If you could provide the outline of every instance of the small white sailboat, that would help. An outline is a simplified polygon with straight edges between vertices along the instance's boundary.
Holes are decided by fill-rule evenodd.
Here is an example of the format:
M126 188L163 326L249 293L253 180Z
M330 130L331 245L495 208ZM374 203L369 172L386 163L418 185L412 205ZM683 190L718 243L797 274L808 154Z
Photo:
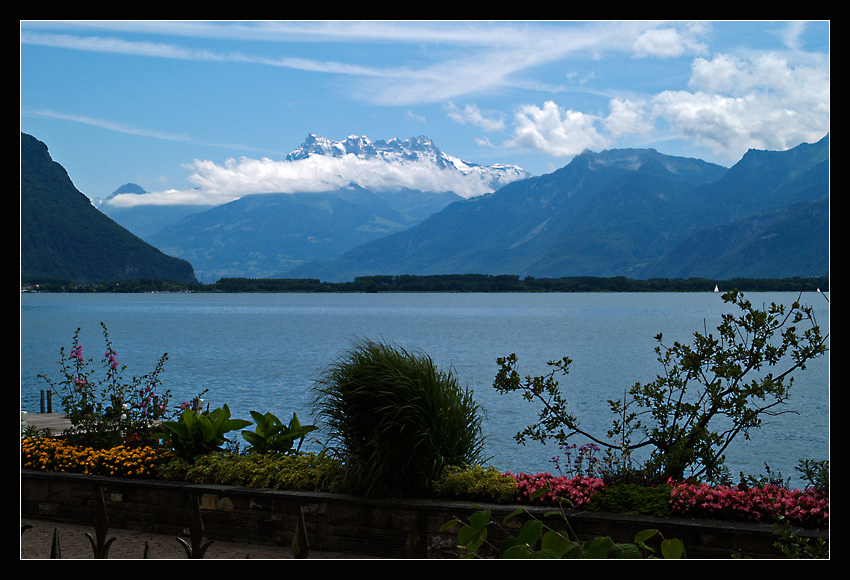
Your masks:
M715 294L716 293L719 292L719 289L717 285L716 285L714 289Z

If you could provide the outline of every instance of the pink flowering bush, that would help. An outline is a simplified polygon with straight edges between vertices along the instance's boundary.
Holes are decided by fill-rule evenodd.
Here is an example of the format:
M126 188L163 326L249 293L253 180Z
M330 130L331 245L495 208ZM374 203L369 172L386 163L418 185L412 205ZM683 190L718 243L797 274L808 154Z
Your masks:
M666 483L670 488L670 517L704 518L731 521L745 521L757 523L773 524L779 516L792 525L813 529L827 529L829 525L829 495L813 486L804 490L788 489L774 485L755 486L746 489L724 486L712 486L706 483L675 482L671 479ZM571 477L555 476L548 473L526 474L515 474L507 472L517 483L519 503L532 503L542 505L557 505L556 498L567 498L577 507L587 507L595 497L603 491L612 487L599 478L584 476ZM542 489L549 490L534 499L530 499L533 494Z
M718 486L712 487L705 483L691 483L675 482L671 480L671 515L683 517L698 517L762 523L773 523L777 517L782 516L793 525L809 528L829 528L829 496L815 488L809 488L805 490L787 489L773 485L740 489L736 487Z
M604 489L605 485L601 478L579 476L571 478L562 476L554 476L548 473L539 473L534 475L524 474L513 474L509 472L507 474L516 480L518 487L518 501L523 502L529 501L529 498L534 492L547 487L549 491L536 498L534 502L546 505L556 505L556 498L565 498L570 500L577 508L590 502L594 495Z
M58 387L61 393L63 410L72 424L67 434L79 443L98 448L107 448L117 445L139 445L151 442L153 421L163 417L170 395L169 391L159 389L160 383L159 376L168 355L163 355L152 373L139 377L135 377L129 382L122 377L125 367L119 365L117 352L110 342L106 326L101 322L106 347L102 361L102 370L93 367L94 360L83 357L83 347L79 341L80 328L75 333L69 353L66 357L64 346L60 350L61 377L58 386L46 375L38 375L53 388Z

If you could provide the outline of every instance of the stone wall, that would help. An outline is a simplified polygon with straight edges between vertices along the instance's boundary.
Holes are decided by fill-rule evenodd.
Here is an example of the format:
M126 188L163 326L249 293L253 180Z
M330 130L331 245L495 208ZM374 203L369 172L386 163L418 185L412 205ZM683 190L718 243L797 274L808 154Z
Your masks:
M325 493L294 492L149 480L138 480L21 470L21 517L93 525L95 508L102 492L106 505L110 527L188 538L193 506L200 505L206 539L272 545L291 546L299 517L303 513L310 548L380 557L400 558L409 557L432 558L456 556L454 533L438 531L440 527L455 516L466 520L474 509L471 502L449 502L430 500L386 500ZM755 557L779 556L772 544L775 539L770 526L656 518L571 510L566 512L570 527L581 537L610 536L617 542L631 542L636 532L649 528L659 529L666 538L681 538L690 558L725 558L734 553ZM517 506L488 505L498 522ZM799 531L806 535L829 537L827 532ZM538 518L549 509L530 508ZM561 524L560 518L547 518L547 523ZM498 539L498 530L491 526L491 537Z

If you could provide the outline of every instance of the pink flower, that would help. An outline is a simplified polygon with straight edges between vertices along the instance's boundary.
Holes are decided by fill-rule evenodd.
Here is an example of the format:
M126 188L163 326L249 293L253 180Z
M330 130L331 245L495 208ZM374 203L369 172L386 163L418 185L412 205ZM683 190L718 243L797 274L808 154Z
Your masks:
M555 504L557 498L567 498L577 506L588 503L594 495L604 488L604 484L601 479L583 476L571 478L562 476L557 477L547 473L539 473L534 475L524 474L513 474L509 472L506 474L516 480L519 490L519 501L527 500L530 495L539 490L545 488L549 490L537 498L536 502L550 505Z
M828 497L812 488L805 490L789 490L775 486L767 486L763 488L752 488L744 490L722 486L713 488L703 483L698 485L670 481L671 489L671 509L675 515L691 517L707 517L730 518L747 521L767 522L780 515L785 517L794 525L809 527L828 527Z

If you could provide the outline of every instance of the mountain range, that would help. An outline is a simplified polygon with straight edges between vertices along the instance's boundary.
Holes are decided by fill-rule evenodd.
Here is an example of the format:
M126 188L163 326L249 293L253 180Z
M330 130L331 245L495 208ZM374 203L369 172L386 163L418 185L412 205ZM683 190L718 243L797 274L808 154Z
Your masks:
M311 160L311 170L327 167L326 173L345 171L343 184L324 191L249 194L231 202L201 211L196 207L139 205L128 207L113 206L108 201L121 193L144 194L137 186L128 183L108 197L95 202L102 211L144 239L168 254L190 261L203 282L223 277L276 277L309 262L334 260L348 250L372 240L405 230L463 197L492 191L507 183L529 177L528 173L516 166L503 164L485 166L469 163L445 153L427 137L370 141L367 137L351 136L340 142L310 134L303 143L286 157L283 163L296 164Z
M180 204L163 205L153 204L129 206L113 205L109 202L117 197L123 195L139 196L148 193L140 186L133 183L126 183L118 188L108 196L92 198L92 202L95 207L121 225L142 239L157 233L166 227L178 222L182 219L203 209L196 205Z
M340 143L310 134L302 145L287 157L285 163L336 161L357 161L357 169L369 168L370 174L320 192L261 192L202 211L195 205L164 209L141 205L120 209L99 198L90 203L115 220L86 223L85 232L110 231L119 223L181 264L191 263L202 281L211 282L220 277L286 277L344 281L375 274L508 274L529 277L607 276L727 279L737 277L773 278L829 274L829 137L785 151L750 150L731 169L696 159L668 156L653 149L620 149L582 153L561 169L536 177L513 165L478 166L447 155L426 137L372 142L354 135ZM30 195L33 183L22 180L22 272L24 247L38 231L72 229L77 224L34 224L33 216L56 213L48 207L56 188L66 193L70 179L54 180L57 165L44 162L47 147L22 135L22 168L40 173L37 198ZM137 185L127 184L108 197L146 194ZM387 184L386 175L417 176L418 181ZM74 221L77 214L62 210L63 221Z
M465 177L476 177L491 191L511 182L529 177L530 174L518 166L509 164L496 164L484 166L464 161L459 158L447 154L434 144L432 140L425 136L413 137L403 141L395 138L373 142L366 137L352 135L342 141L335 141L310 133L304 142L286 157L286 161L296 161L315 157L338 158L350 155L366 160L379 160L389 164L403 166L413 163L426 163L440 170L450 173L456 172ZM453 178L449 175L443 175L439 178L447 183L452 183Z
M737 277L787 277L829 274L829 142L828 135L815 144L803 144L787 151L750 150L730 169L699 160L667 156L652 149L626 149L583 153L553 173L513 182L488 195L458 201L415 226L352 249L330 263L305 265L288 272L289 277L342 281L368 275L479 273L543 277L591 276L732 278Z
M245 196L232 202L190 215L156 234L147 236L146 240L170 255L178 256L191 262L202 280L209 282L222 277L246 277L259 278L278 277L288 271L311 261L326 261L335 259L348 250L367 242L405 229L417 223L431 211L436 211L461 198L452 193L401 192L389 202L385 196L357 187L332 192L259 194ZM404 211L404 199L411 199L412 207Z
M325 182L338 184L325 186L324 193L339 192L342 198L356 203L348 189L365 189L382 196L394 193L383 200L395 209L408 213L416 220L420 220L455 200L492 191L509 182L529 177L529 173L514 165L502 164L483 166L467 162L443 152L426 136L415 137L402 141L396 138L372 142L365 136L350 136L342 141L334 141L310 133L302 144L285 157L284 163L296 165L300 162L317 161L309 166L310 173L326 173ZM189 205L131 204L112 203L116 198L129 197L142 201L147 192L136 184L127 183L105 197L95 197L92 202L104 213L140 237L147 239L188 216L209 209L208 206ZM408 181L418 185L414 188L399 175L409 175ZM330 166L329 160L343 160ZM355 159L358 163L345 163ZM423 195L416 194L422 189Z

